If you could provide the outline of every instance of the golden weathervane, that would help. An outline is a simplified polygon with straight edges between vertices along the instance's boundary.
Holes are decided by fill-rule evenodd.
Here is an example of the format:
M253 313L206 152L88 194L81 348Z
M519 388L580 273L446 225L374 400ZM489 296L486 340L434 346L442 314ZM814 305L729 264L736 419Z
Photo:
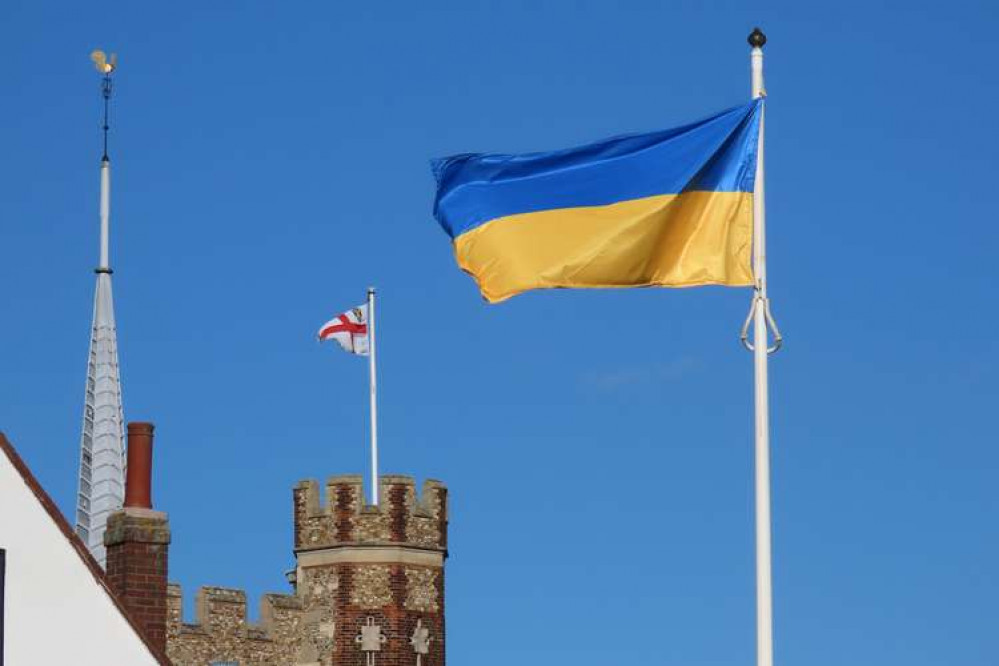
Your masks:
M104 51L98 49L93 51L90 56L91 59L94 63L97 70L98 71L108 77L115 69L117 64L117 54L111 54L109 59Z

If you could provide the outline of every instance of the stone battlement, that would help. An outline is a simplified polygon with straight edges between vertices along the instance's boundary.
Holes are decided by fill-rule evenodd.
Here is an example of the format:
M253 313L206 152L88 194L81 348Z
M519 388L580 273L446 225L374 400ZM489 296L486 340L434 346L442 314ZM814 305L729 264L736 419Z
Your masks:
M294 529L296 553L345 546L395 545L403 547L447 552L447 487L439 481L427 480L423 485L422 493L417 497L415 480L409 476L384 475L380 477L380 505L376 506L366 504L362 477L358 475L329 477L325 490L325 504L321 504L318 480L304 480L294 488Z
M303 612L302 601L295 595L267 594L262 597L260 607L260 624L247 623L247 599L244 590L216 587L200 587L196 597L196 619L194 623L183 623L183 603L181 586L170 583L167 592L167 617L168 655L174 663L208 663L212 661L229 660L244 664L265 664L290 663L298 643L297 635Z
M182 589L174 583L167 590L167 655L178 666L201 666L216 662L231 662L246 666L359 666L377 657L377 663L392 666L419 663L429 666L443 666L445 651L444 610L444 561L447 555L447 488L438 481L427 480L417 495L415 479L405 476L381 476L379 506L366 505L362 476L334 476L327 481L323 498L316 480L301 481L293 490L295 571L293 595L267 594L261 599L259 624L248 624L246 594L242 590L217 587L201 587L196 596L196 622L184 623Z

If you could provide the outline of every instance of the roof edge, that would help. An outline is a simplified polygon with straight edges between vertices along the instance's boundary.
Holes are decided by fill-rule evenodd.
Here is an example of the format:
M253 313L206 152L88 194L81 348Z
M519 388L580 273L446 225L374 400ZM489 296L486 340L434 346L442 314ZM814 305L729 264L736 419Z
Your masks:
M124 604L114 591L103 570L82 541L75 533L57 506L35 477L4 433L0 430L0 449L6 456L22 479L78 555L97 583L104 590L121 614L155 659L163 666L172 666L171 662L164 653L151 644L144 633L131 616Z

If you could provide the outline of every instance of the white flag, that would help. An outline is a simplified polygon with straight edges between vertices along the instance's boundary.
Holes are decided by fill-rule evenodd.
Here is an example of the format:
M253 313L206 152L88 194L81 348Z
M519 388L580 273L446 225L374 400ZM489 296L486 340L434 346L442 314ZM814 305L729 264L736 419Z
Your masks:
M367 356L369 351L368 305L363 304L337 316L322 326L318 335L320 341L335 340L344 350L354 354Z

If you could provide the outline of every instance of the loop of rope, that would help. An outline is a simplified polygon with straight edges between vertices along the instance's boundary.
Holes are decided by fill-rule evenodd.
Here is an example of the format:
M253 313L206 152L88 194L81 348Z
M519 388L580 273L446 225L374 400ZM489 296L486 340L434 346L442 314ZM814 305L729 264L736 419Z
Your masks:
M783 340L775 319L771 314L769 299L764 299L757 293L752 300L750 310L742 327L740 333L740 341L745 348L750 351L755 351L755 346L749 339L749 329L757 310L760 301L763 301L764 315L768 330L773 336L774 344L767 348L767 354L773 354L782 348Z
M773 336L774 340L773 346L768 348L768 354L776 353L782 347L783 339L778 327L775 319L771 313L769 299L765 299L765 318L769 329Z
M740 343L749 351L754 351L754 346L748 341L749 328L754 317L757 305L757 298L755 294L751 301L751 306L740 332Z

